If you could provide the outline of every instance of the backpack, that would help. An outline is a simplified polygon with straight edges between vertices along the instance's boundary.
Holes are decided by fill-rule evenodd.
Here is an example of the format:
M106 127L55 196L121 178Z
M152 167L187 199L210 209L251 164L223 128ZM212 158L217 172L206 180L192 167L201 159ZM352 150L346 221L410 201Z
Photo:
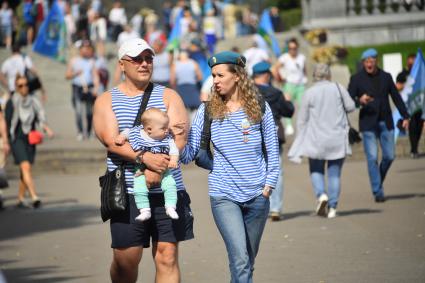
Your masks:
M195 164L199 167L212 171L213 169L213 155L211 151L210 145L211 141L211 129L212 119L209 115L208 108L208 102L204 102L205 107L204 108L204 118L203 129L201 134L200 147L198 152L195 158ZM263 134L262 125L262 121L260 126L262 141L262 145L263 153L267 162L267 157ZM262 114L264 115L266 108L265 100L259 96L259 100Z

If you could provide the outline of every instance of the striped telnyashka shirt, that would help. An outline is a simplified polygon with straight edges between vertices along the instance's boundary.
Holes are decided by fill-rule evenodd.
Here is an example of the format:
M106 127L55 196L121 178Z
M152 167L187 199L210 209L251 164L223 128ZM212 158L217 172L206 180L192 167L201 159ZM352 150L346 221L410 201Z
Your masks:
M266 110L263 116L261 123L250 125L249 132L247 135L248 141L244 142L244 136L242 128L242 121L247 118L246 113L241 109L235 112L228 114L224 120L213 120L211 126L211 141L213 145L214 153L214 158L213 169L208 178L210 196L223 196L238 202L245 202L254 198L261 194L265 184L275 188L279 172L279 156L277 135L275 123L269 105L266 103ZM204 105L201 105L198 110L194 119L188 138L188 143L184 149L181 157L181 161L186 164L192 161L199 150L200 142L204 119ZM268 162L267 165L263 153L261 131L260 126L262 129Z
M143 94L137 95L133 97L128 96L123 93L117 88L114 88L110 91L112 96L112 109L118 122L120 132L128 128L132 128L140 106ZM146 110L153 107L161 109L163 111L167 110L163 102L163 94L165 87L155 84L154 85ZM134 163L127 162L126 165L125 172L126 184L128 193L133 194L134 192L133 188L134 170ZM107 162L108 171L114 170L118 165L125 161L118 154L108 153ZM170 170L177 185L177 190L183 190L185 189L180 168ZM151 188L150 192L161 192L161 190L152 190Z

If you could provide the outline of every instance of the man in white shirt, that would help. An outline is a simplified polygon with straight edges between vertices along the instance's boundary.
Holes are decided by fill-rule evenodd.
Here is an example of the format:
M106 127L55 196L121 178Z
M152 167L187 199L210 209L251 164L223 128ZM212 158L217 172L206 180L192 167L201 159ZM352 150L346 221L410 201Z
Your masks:
M246 70L251 77L252 73L252 67L258 63L262 62L263 61L270 62L270 57L266 51L264 49L260 48L258 42L254 36L252 47L246 50L243 54L246 59Z
M32 61L30 57L21 53L19 44L14 44L12 47L12 54L9 58L5 60L1 66L0 78L0 82L5 89L10 93L13 93L15 90L15 79L17 75L25 75L25 68L29 69L32 73L38 76ZM46 96L44 89L45 88L41 88L42 95L42 99L45 100Z

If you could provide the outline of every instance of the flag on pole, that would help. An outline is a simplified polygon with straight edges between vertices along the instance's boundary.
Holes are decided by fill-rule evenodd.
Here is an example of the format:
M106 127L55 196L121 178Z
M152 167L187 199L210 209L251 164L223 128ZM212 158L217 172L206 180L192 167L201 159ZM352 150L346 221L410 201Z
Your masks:
M56 0L55 0L52 5L47 16L41 25L37 36L33 45L33 51L52 58L57 59L59 55L61 47L61 42L64 42L64 34L63 30L64 26L64 17L62 12Z
M416 112L424 108L425 108L425 61L421 49L419 48L417 53L416 58L406 82L406 83L403 89L400 93L403 99L406 104L409 114L412 115ZM397 108L393 113L393 120L396 125L398 120L402 118ZM400 134L397 126L394 133L396 138Z
M169 51L178 49L180 44L181 30L181 23L180 25L181 20L183 17L183 12L184 14L183 8L176 17L172 29L168 38L168 41L167 50L170 50Z
M281 51L277 40L274 34L274 31L270 16L270 11L269 9L265 9L262 14L261 17L258 27L258 34L260 34L264 39L275 55L277 58L281 53Z

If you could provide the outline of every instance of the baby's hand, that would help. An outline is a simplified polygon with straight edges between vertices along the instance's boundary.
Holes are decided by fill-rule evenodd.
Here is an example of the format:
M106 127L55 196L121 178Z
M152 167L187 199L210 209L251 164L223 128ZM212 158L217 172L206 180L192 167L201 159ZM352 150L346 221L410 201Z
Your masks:
M123 145L126 141L126 137L124 135L120 134L115 138L115 144L118 145Z
M168 165L168 169L169 168L175 169L178 168L178 165L176 161L173 161L171 159Z

